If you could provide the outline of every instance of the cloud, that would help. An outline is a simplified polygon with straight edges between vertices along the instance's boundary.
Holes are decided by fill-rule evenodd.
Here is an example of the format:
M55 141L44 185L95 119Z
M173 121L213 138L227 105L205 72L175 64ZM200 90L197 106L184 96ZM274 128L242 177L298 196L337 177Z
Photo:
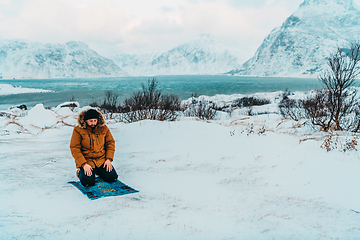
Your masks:
M10 16L8 16L0 21L0 30L3 37L10 38L25 38L27 39L49 41L52 37L49 36L59 36L59 32L63 34L71 31L73 24L72 20L75 16L71 8L70 9L56 1L35 0L30 2L23 2L23 4L19 6L11 6L20 8Z
M161 9L161 11L166 12L175 12L175 9L173 7L163 6L159 9Z
M126 43L119 45L123 52L143 52L165 50L175 46L174 44L180 43L179 39L182 39L182 35L185 30L183 28L175 19L165 18L156 18L152 19L145 19L141 21L127 32L125 33Z
M267 3L267 0L247 1L249 0L227 0L228 4L231 6L239 8L252 7L261 7Z
M124 13L124 10L118 7L110 1L106 1L105 4L82 5L76 7L77 11L76 28L78 32L83 38L88 39L94 42L106 42L116 44L124 41L122 36L128 20Z
M61 43L72 40L83 41L99 53L107 56L122 52L137 51L151 51L166 50L195 37L202 33L208 33L226 44L234 46L259 46L266 35L275 27L280 25L298 6L303 0L288 1L284 0L256 0L252 1L238 0L155 0L151 1L143 0L124 1L112 0L60 0L56 1L42 0L18 0L14 1L0 0L0 35L4 38L22 38L44 42Z
M180 19L180 22L189 35L196 35L204 32L209 33L226 44L230 44L237 47L247 45L254 47L258 47L262 41L271 31L275 27L281 25L284 20L291 14L291 12L281 7L255 8L235 8L227 1L218 1L199 4L189 3L184 5L184 9Z
M96 46L96 42L100 45L115 45L124 41L123 36L128 20L125 15L123 9L118 7L110 1L104 1L99 3L74 5L74 1L67 0L59 1L37 0L25 1L19 6L17 12L10 16L0 18L0 33L3 38L18 39L27 39L37 41L55 43L62 43L73 40L86 42L90 45ZM97 51L102 51L98 47Z
M124 51L149 51L166 50L193 38L203 33L209 33L216 39L232 47L248 47L254 52L268 34L277 26L281 25L292 12L285 8L274 3L262 1L263 7L234 7L235 1L229 2L231 0L186 0L170 7L175 10L169 14L164 14L160 17L155 13L137 21L132 26L128 25L129 29L124 35L125 42L117 46Z
M153 35L170 35L183 32L184 30L175 20L163 19L148 19L141 21L141 23L133 28L130 33L140 34Z

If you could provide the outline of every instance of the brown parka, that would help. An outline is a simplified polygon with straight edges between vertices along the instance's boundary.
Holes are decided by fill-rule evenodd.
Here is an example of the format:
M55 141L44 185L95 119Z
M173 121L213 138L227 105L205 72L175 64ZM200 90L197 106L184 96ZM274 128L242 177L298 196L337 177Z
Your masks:
M115 141L109 129L105 124L105 120L102 114L98 110L99 116L97 126L93 129L87 125L84 119L84 116L87 110L85 110L79 114L78 121L78 125L74 128L70 143L70 147L71 153L75 161L77 168L83 167L87 163L93 168L102 166L107 158L112 161L114 157L115 147Z

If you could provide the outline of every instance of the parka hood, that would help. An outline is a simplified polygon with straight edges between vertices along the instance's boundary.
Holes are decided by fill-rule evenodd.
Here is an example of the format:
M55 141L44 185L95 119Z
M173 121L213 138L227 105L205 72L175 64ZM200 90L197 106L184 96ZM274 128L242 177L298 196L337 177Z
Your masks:
M85 129L87 127L86 123L84 119L85 113L89 110L91 110L89 109L87 110L86 110L80 113L78 117L78 123L79 127ZM95 110L99 113L98 122L97 126L101 126L105 125L105 119L101 112L97 110Z

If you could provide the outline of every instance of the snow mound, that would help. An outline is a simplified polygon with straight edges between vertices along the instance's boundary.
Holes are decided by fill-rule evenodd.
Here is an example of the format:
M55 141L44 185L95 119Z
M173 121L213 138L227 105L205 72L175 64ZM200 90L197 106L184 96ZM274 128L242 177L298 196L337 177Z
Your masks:
M44 104L37 104L35 107L28 111L28 115L24 117L19 120L19 123L24 126L34 126L40 128L49 128L53 126L58 122L57 118L57 114L50 110L45 109L43 105Z
M80 107L80 104L77 102L65 102L61 104L60 104L52 110L55 112L58 112L59 110L73 108Z

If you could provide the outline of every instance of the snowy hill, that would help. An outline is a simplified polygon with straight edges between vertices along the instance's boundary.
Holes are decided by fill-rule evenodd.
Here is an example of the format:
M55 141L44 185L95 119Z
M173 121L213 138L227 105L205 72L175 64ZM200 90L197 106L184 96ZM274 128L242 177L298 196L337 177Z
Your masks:
M245 62L250 56L248 50L242 50L241 54L238 50L232 50L214 39L209 35L203 33L199 38L184 44L178 46L170 50L162 52L143 53L131 54L123 54L119 55L113 59L117 65L131 75L181 75L186 74L190 75L203 74L217 74L226 72L231 70Z
M0 71L4 78L44 78L87 77L122 76L126 74L116 65L110 60L99 55L85 44L81 42L68 42L64 44L44 44L37 42L10 40L2 40L0 43Z
M346 46L349 42L360 39L360 9L350 0L305 0L300 6L298 10L291 15L281 26L274 29L264 40L253 57L239 68L229 72L230 74L243 75L270 76L316 76L322 69L326 63L326 57L333 53L338 46L342 47Z

